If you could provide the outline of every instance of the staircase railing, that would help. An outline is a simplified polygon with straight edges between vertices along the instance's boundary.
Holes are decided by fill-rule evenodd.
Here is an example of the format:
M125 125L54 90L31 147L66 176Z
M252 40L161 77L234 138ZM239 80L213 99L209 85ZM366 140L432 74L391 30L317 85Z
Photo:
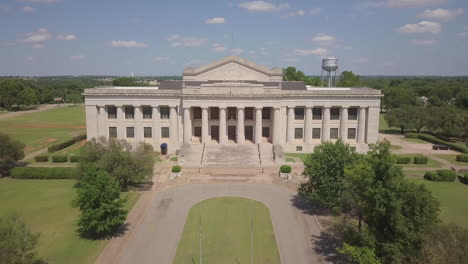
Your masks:
M204 154L205 152L206 143L203 143L203 147L201 156L200 165L203 165Z
M259 161L260 165L262 165L262 161L261 154L260 144L257 144L258 151Z

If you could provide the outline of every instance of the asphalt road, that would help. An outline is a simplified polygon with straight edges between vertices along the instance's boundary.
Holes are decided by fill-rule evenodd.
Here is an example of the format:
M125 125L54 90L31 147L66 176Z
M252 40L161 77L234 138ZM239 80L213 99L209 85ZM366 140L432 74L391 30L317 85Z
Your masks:
M282 263L306 264L319 263L326 263L315 253L313 236L320 236L320 229L313 216L304 213L293 205L292 199L296 193L291 190L272 185L248 184L234 184L199 184L182 186L161 192L152 202L146 214L138 225L133 235L117 259L116 263L129 264L138 263L142 264L147 263L171 264L175 255L179 239L182 232L189 209L195 204L208 198L227 196L235 196L253 199L265 204L270 210L278 244Z

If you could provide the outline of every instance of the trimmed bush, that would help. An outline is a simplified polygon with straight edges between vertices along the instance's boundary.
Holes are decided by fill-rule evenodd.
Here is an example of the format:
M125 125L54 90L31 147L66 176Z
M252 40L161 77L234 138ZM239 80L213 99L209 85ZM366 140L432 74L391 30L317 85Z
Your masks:
M410 164L411 160L411 157L396 157L396 163L399 164Z
M457 155L456 157L456 161L461 162L468 162L468 155Z
M86 134L81 134L70 139L56 144L54 144L48 147L48 152L51 153L52 153L65 148L74 144L75 143L83 140L86 139Z
M413 159L413 163L416 164L427 164L428 162L428 158L423 156L415 156Z
M56 154L58 155L53 155L52 158L52 162L56 163L67 162L68 160L68 156L66 155L60 155Z
M463 178L462 176L462 181L463 183L468 185L468 173L467 173L465 174L464 174Z
M449 170L438 170L436 171L432 171L426 172L426 174L424 176L425 179L432 181L449 182L453 182L457 177L457 175L455 171Z
M181 166L176 165L172 167L172 171L173 173L177 173L181 172Z
M38 155L34 157L34 160L37 162L48 162L49 160L49 156L47 155Z
M62 168L40 167L16 167L11 170L11 177L17 179L73 179L76 173L76 168Z
M424 179L432 181L436 181L436 180L438 176L436 171L427 171L424 176Z
M69 161L75 163L80 161L80 156L74 155L70 155L69 157Z
M280 168L280 172L283 173L291 173L292 170L290 165L282 165Z
M468 153L468 147L462 146L457 145L451 142L446 141L429 134L425 134L419 133L421 134L413 133L406 133L405 136L407 138L417 138L436 144L443 144L448 146L452 149L460 152L467 153Z
M419 138L419 134L415 133L406 133L405 136L405 138Z

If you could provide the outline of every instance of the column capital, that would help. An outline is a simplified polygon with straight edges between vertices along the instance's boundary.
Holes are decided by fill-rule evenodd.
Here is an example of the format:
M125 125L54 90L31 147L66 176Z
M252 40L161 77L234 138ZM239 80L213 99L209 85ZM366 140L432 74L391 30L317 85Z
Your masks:
M265 107L261 106L255 106L253 107L257 110L261 110Z
M200 106L201 109L208 109L210 107L208 106Z
M246 108L243 106L239 107L235 107L239 110L244 110Z
M349 106L341 106L342 109L349 109L351 107Z

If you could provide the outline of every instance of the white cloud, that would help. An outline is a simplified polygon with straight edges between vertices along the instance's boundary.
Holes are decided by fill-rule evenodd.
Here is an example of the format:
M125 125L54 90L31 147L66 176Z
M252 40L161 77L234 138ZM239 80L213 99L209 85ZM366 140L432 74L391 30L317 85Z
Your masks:
M213 51L218 52L224 52L226 49L227 48L223 45L219 43L213 43L213 45L212 43Z
M29 6L25 6L24 8L23 6L23 11L26 12L34 12L35 10L33 7Z
M31 47L36 48L45 48L44 42L48 41L51 37L51 33L45 28L40 28L35 32L25 33L25 38L21 40L21 42L34 45Z
M440 33L442 28L440 23L436 22L426 21L422 21L416 24L407 24L399 28L398 31L402 33L412 34L413 33L429 33L436 34Z
M312 9L308 12L312 15L317 15L321 13L322 9L320 8L314 8Z
M72 34L61 34L57 35L56 39L59 40L74 40L76 39L76 35Z
M362 64L370 62L369 61L369 59L367 58L360 58L356 60L353 61L356 63L362 63Z
M135 41L133 40L128 41L120 40L113 40L109 42L108 45L112 47L116 47L133 48L144 48L148 47L148 45L144 43Z
M325 56L328 52L328 50L324 48L318 48L314 49L310 49L308 50L302 49L296 49L293 51L293 55L300 56L307 56L312 55Z
M281 17L284 18L299 16L305 16L310 14L311 15L316 15L320 14L321 10L321 8L315 8L308 11L302 9L296 10L298 11L291 12Z
M322 45L329 45L335 42L336 40L337 39L333 36L322 33L320 33L316 35L312 38L312 40L315 44Z
M435 39L425 40L411 39L413 40L410 40L411 43L415 45L432 45L436 43L436 40Z
M443 21L443 22L447 22L454 19L458 16L464 14L464 9L460 8L453 10L439 8L433 10L427 9L422 13L418 16L424 18Z
M388 1L371 2L367 3L367 6L372 7L379 7L398 8L410 8L428 6L438 5L446 3L449 0L386 0Z
M221 17L216 17L208 19L205 22L205 24L222 24L226 23L225 18Z
M69 57L71 58L69 59L74 60L82 60L86 57L82 55L74 55Z
M282 4L275 4L263 1L252 1L248 2L244 2L239 4L239 7L247 10L253 12L273 12L278 11L289 8L289 4L286 3Z
M165 61L169 60L169 57L155 57L151 59L154 61Z
M45 48L45 45L40 43L37 43L32 46L32 47L36 49L40 49Z
M238 48L233 48L235 49L231 49L230 53L231 51L232 54L239 55L243 53L245 51L242 49Z
M37 3L55 3L60 1L62 0L19 0L22 2Z
M198 47L203 45L208 42L207 38L184 37L177 34L174 34L167 39L170 43L172 47L177 47L181 46L186 47Z

